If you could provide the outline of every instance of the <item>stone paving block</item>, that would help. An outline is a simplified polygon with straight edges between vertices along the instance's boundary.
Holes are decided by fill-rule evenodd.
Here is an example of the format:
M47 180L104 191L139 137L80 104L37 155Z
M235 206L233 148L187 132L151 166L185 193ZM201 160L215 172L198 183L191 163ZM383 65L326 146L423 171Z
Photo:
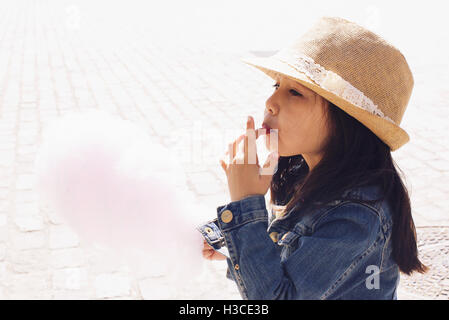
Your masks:
M213 219L217 217L217 215L216 208L221 205L224 205L230 202L229 192L222 191L224 192L213 195L197 196L198 201L203 205L208 207L211 209L208 213L210 218Z
M206 171L207 172L196 172L188 173L188 177L189 181L195 190L197 195L211 195L223 192L222 188L220 187L218 179L211 173Z
M42 111L40 115L41 124L45 129L49 123L50 124L59 117L59 115L57 111L50 110L52 111Z
M55 225L59 225L67 223L66 222L62 216L57 212L56 212L47 206L42 203L40 203L40 210L44 218L47 222L48 223Z
M126 264L122 256L120 256L113 250L106 248L100 247L100 248L93 245L90 245L85 247L86 258L88 259L88 263L91 273L95 274L110 273L122 272L125 268Z
M20 144L21 145L32 145L37 143L38 141L38 136L37 134L33 134L26 132L24 133L20 133L17 137Z
M35 154L21 154L16 156L16 164L25 165L30 165L31 168L34 164L35 158Z
M213 261L205 260L203 271L201 275L194 279L185 286L176 288L174 299L183 299L224 300L232 299L241 300L236 284L225 277L227 266L224 261ZM202 291L193 291L188 289L194 287L201 287Z
M0 226L0 242L5 242L9 240L8 237L8 226L4 225L6 226Z
M5 259L7 250L6 249L6 244L4 243L0 243L0 261L3 261Z
M37 117L37 113L36 109L27 109L25 105L23 105L21 110L20 117L20 121L25 123L26 122L35 122ZM22 127L21 130L19 132L22 134L30 134L32 133L27 130L26 132L21 131L24 129Z
M20 231L36 231L44 229L44 220L41 214L40 215L38 204L34 202L35 203L24 203L16 204L16 209L14 215L14 220L16 224Z
M174 289L170 284L165 277L156 277L152 278L144 279L138 282L139 287L143 300L173 299L176 293Z
M60 290L56 289L51 291L52 294L51 299L58 300L78 300L95 299L94 295L89 292L91 291L84 289Z
M13 166L15 161L16 157L12 149L7 151L2 151L0 154L0 166L11 167Z
M65 248L76 247L80 244L79 236L69 227L65 225L59 225L55 226L49 226L49 247L52 249L58 249Z
M432 300L431 298L427 297L427 298L420 295L414 294L411 292L401 288L398 288L397 293L397 300Z
M84 251L80 248L70 248L66 249L56 249L51 251L49 258L49 265L55 269L79 267L83 266L87 263L87 259Z
M20 174L22 175L18 175L16 181L16 190L29 190L33 189L34 185L34 180L35 178L33 174Z
M26 203L27 204L34 203L38 206L39 206L38 199L39 201L39 197L35 190L35 189L31 190L20 190L15 192L15 201L16 205L18 204L22 204Z
M129 295L131 290L129 277L127 275L119 274L101 274L96 276L95 281L96 298L107 298L125 296Z
M8 270L7 269L7 263L5 262L0 262L0 282L5 285L7 280L8 280L7 275Z
M14 154L15 144L15 142L11 141L2 141L5 140L11 140L11 139L4 137L6 138L1 137L0 140L0 150L3 155L3 153L10 154ZM6 163L7 160L2 160ZM3 157L1 158L0 159L1 160ZM1 162L0 163L2 163L4 162Z
M24 274L12 274L8 275L8 299L23 299L27 300L46 299L51 299L51 291L50 279L46 273L26 273Z
M27 273L40 272L45 273L50 271L49 260L49 250L45 248L39 248L41 249L29 250L11 250L8 254L8 262L10 266L10 270L15 273Z
M25 250L38 249L43 248L46 244L46 236L44 231L21 232L13 230L10 230L9 237L11 239L14 250Z
M1 122L0 120L0 135L2 135L4 133L12 133L14 132L16 127L16 123L12 121L6 121L2 120ZM5 113L2 114L5 115ZM5 118L3 117L2 117L3 119Z
M429 166L430 166L439 172L449 172L449 161L446 159L438 159L430 161L429 162Z
M17 174L22 175L22 174L25 175L29 174L33 175L35 172L34 163L30 161L26 162L16 162L16 166L15 166Z
M59 290L75 290L86 289L89 284L89 277L87 268L66 268L62 269L57 269L53 271L52 276L52 284L54 289Z
M425 208L421 207L421 211L425 214L428 220L431 220L436 222L440 220L445 217L449 219L449 216L447 216L447 210L444 209L437 206L433 203L426 203L428 204L424 207ZM419 208L416 209L419 210Z
M0 200L4 200L4 199L8 198L11 193L9 188L0 188Z
M29 145L25 146L20 146L22 147L18 148L17 153L19 156L22 155L29 155L29 154L33 155L35 154L37 150L37 146L35 145Z
M0 227L4 227L7 226L8 218L7 214L5 213L0 213Z

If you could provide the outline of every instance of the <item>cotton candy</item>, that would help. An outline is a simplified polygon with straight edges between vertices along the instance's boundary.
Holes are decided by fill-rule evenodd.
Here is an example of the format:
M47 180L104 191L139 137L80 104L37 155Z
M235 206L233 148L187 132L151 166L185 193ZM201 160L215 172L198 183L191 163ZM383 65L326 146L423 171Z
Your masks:
M56 120L45 127L35 162L35 187L41 201L58 214L86 241L100 244L129 255L133 252L140 252L140 262L151 268L152 263L165 266L170 275L183 280L199 275L202 269L202 237L195 227L206 215L204 207L198 207L185 186L185 176L174 155L151 137L144 127L101 111L70 114Z

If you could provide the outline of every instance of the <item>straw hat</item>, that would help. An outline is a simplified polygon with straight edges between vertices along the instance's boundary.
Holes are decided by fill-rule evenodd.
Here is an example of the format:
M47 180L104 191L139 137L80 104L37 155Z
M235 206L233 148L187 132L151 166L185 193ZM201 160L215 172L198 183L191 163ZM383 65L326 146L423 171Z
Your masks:
M322 17L306 32L289 46L270 57L258 57L252 56L240 59L246 63L256 67L274 79L277 74L282 74L300 83L334 104L359 121L368 128L390 147L391 151L395 151L410 140L409 136L406 131L401 128L400 124L411 95L414 83L413 76L405 58L399 50L374 33L353 22L337 17Z

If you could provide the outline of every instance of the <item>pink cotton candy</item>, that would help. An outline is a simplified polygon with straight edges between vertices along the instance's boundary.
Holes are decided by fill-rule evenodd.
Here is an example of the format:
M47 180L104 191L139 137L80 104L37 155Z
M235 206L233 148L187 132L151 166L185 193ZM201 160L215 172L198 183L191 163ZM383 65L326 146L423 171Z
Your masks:
M202 265L202 237L194 227L200 220L192 196L185 193L185 175L170 152L151 138L144 128L133 123L100 111L92 111L87 113L73 114L58 119L45 128L43 138L35 161L36 189L42 201L58 214L85 240L102 244L121 252L129 250L141 250L150 262L163 260L173 273L182 278L195 276L200 272Z

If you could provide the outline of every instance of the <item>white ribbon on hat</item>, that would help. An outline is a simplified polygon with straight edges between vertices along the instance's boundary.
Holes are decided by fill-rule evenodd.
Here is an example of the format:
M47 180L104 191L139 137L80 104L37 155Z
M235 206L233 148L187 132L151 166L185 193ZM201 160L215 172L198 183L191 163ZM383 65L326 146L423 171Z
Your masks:
M361 91L356 88L337 74L325 68L318 64L311 58L303 54L299 54L295 52L281 51L274 55L279 61L287 64L296 70L304 74L321 87L329 91L346 100L355 106L367 111L374 115L378 116L394 124L396 123L389 117L385 115L376 104Z

